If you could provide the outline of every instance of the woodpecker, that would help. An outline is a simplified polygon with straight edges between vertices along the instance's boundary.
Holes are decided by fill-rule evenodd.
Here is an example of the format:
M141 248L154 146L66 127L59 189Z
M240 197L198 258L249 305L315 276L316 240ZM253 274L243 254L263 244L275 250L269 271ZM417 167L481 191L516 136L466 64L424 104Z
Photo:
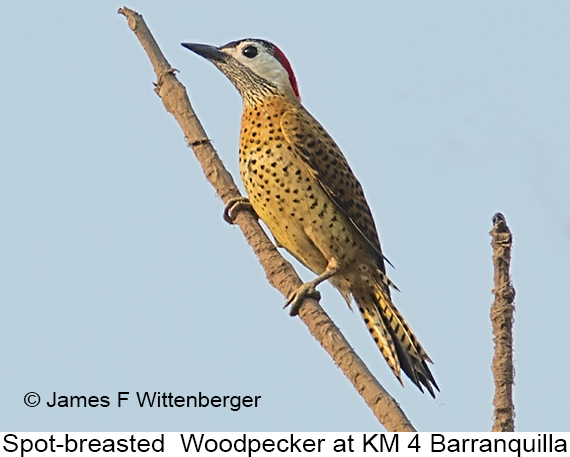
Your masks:
M328 279L350 305L353 297L371 335L394 374L402 385L401 369L422 392L424 386L435 399L434 388L440 391L426 362L433 363L392 301L389 287L395 287L386 274L385 262L375 224L361 186L340 149L321 125L301 104L297 81L286 55L275 45L263 39L243 39L218 47L203 44L181 43L185 47L213 63L236 87L243 99L239 155L240 174L249 198L231 202L227 212L231 215L233 210L249 204L270 230L277 243L317 275L315 279L304 284L286 301L296 310L307 296L319 297L316 286Z

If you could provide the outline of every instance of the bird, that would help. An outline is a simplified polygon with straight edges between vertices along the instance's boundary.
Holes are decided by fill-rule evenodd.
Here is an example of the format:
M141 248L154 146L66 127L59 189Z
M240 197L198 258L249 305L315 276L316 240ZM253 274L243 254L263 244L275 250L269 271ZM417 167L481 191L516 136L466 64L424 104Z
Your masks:
M301 102L298 83L289 60L278 46L264 39L248 38L230 42L220 47L196 43L180 43L186 48L214 64L234 85L242 97L243 107L239 145L239 170L248 197L235 199L228 203L225 213L230 221L235 210L250 206L271 232L278 246L284 248L317 276L294 291L287 301L295 314L306 297L321 298L315 287L327 280L341 293L350 308L354 299L370 334L396 378L403 385L401 370L423 392L425 387L434 399L439 388L427 364L433 363L407 323L392 301L390 288L395 286L387 276L385 263L389 262L383 254L374 220L362 188L339 147L325 129L305 108Z

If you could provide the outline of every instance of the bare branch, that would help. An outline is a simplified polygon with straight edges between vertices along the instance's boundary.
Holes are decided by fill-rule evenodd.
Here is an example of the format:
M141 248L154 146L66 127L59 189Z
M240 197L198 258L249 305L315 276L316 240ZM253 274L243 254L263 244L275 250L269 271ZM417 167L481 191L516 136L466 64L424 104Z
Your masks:
M162 100L165 107L177 120L203 169L206 176L224 203L241 195L233 179L226 169L210 142L205 132L192 108L184 86L175 78L175 71L166 60L141 16L134 11L124 7L117 11L126 17L129 25L143 46L152 64L157 77L156 92ZM299 312L299 316L311 333L330 355L387 430L395 432L416 431L397 403L376 380L367 367L354 351L336 326L316 301L312 299L306 299ZM252 214L243 210L236 215L235 222L242 231L259 260L271 285L280 291L286 298L303 283L289 263L282 257Z
M506 223L506 219L500 212L493 216L493 228L490 233L492 238L494 273L494 287L493 291L495 298L490 314L494 336L495 350L492 366L495 385L493 432L513 432L515 415L512 394L514 379L513 352L513 338L512 334L514 307L515 290L512 284L509 271L510 267L512 240L512 235Z

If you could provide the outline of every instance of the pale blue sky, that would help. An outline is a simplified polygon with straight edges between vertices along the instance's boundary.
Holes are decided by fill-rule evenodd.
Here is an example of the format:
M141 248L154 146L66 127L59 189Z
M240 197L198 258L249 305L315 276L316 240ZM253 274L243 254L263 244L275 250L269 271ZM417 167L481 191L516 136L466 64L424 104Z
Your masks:
M280 295L265 282L263 273L238 229L222 222L222 205L205 179L178 126L153 91L154 74L137 40L116 11L122 4L110 1L7 2L0 17L0 152L0 297L1 429L27 431L286 431L377 430L378 424L360 397L298 320L289 318ZM503 211L514 234L513 277L517 292L515 338L517 430L524 431L569 431L568 346L570 247L570 5L567 1L391 2L144 1L134 0L126 5L142 13L171 64L178 69L198 114L221 157L235 177L241 100L232 85L210 64L180 46L180 41L220 44L247 36L275 41L288 56L296 72L304 104L338 142L363 185L378 226L385 254L397 266L390 275L403 292L393 297L435 362L433 371L442 391L435 402L408 382L401 388L372 342L359 316L349 311L340 296L328 285L321 287L323 305L380 381L398 400L416 427L423 431L488 431L492 422L491 332L488 315L492 299L491 216ZM52 395L109 395L113 401L118 391L157 391L185 395L262 395L261 407L237 412L219 409L141 409L135 406L83 409L27 408L22 399L28 391L38 392L45 401ZM305 280L313 275L298 267Z

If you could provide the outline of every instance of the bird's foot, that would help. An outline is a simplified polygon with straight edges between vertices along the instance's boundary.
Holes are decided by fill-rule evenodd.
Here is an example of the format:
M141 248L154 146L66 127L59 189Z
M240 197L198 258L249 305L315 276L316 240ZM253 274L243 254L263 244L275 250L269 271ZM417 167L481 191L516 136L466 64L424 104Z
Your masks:
M303 284L289 296L284 307L285 308L290 305L291 307L290 316L294 316L298 315L301 306L305 298L312 298L318 301L320 300L321 296L320 292L317 291L314 284L312 282L308 282Z
M231 225L234 224L236 213L243 210L247 210L252 212L256 218L258 217L250 202L248 198L242 197L236 197L238 198L233 198L228 201L224 209L223 216L224 220Z

